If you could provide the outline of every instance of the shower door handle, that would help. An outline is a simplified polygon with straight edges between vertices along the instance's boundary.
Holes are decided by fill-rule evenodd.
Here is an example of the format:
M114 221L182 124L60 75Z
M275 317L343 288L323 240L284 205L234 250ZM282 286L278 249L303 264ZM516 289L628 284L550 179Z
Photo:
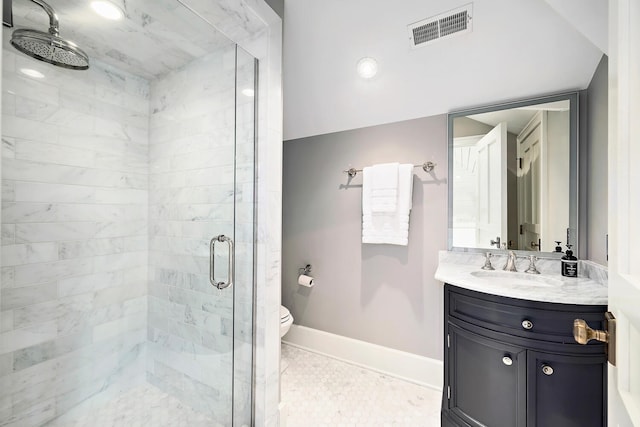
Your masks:
M234 244L232 239L224 235L220 235L211 239L210 244L210 283L215 287L221 290L226 288L232 286L235 266L234 267L235 253ZM214 258L215 252L215 242L224 242L228 243L229 249L228 277L226 282L224 281L217 282L215 279L215 262Z

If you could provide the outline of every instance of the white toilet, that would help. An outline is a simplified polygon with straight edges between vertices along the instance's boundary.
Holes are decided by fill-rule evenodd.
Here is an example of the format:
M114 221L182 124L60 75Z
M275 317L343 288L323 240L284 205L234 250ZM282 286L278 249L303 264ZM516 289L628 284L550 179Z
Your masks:
M281 305L280 310L280 318L281 316L280 325L280 337L282 338L289 330L293 322L293 317L287 308Z

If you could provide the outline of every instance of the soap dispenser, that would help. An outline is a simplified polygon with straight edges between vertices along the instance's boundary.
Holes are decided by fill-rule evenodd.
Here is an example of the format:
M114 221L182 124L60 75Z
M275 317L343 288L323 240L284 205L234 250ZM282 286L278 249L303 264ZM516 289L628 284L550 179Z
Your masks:
M561 241L555 241L556 245L555 250L556 253L562 253Z
M578 277L578 259L573 255L573 251L571 249L572 245L567 244L567 249L565 255L561 259L561 272L563 276L568 277Z

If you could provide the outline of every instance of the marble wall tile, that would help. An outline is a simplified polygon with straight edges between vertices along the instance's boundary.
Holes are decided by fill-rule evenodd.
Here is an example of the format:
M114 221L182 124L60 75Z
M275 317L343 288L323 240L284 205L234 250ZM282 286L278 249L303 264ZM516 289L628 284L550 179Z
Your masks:
M54 360L59 357L77 350L92 344L91 338L91 334L87 332L82 332L61 337L61 338L25 348L13 353L13 371L16 372L23 370L47 361ZM54 380L55 376L50 379Z
M63 260L45 263L41 263L15 266L15 286L25 286L31 284L42 283L48 280L58 280L78 275L83 275L91 273L94 269L93 260L87 259L80 259L76 260Z
M57 334L57 326L55 321L52 321L25 328L10 331L0 334L0 353L7 353L22 349L27 347L45 342L56 338Z
M36 81L17 74L13 67L3 67L3 90L12 92L3 108L2 180L3 184L2 228L3 237L1 298L0 367L3 371L10 362L9 385L2 392L12 401L9 416L3 423L25 426L38 425L106 387L130 366L143 373L145 360L146 323L148 202L148 135L149 85L146 81L93 60L91 70L82 74L47 68L47 79ZM4 50L12 65L38 66L32 59Z
M123 331L139 329L143 328L146 324L146 312L140 312L129 315L125 315L122 317L112 321L99 324L93 328L93 341L98 342L107 339L119 336Z
M30 326L34 326L40 323L56 320L61 315L60 305L57 299L45 302L12 309L13 319L12 319L14 329Z
M51 104L41 100L35 99L31 99L26 97L14 95L14 114L18 117L31 120L46 121L54 117L58 109L58 105Z
M2 244L3 246L8 245L15 244L15 224L2 224L1 229Z
M14 329L13 324L13 310L7 310L5 311L0 311L0 333L9 331Z
M69 296L90 293L109 287L120 286L124 283L123 280L124 275L122 271L109 271L106 272L74 277L63 279L58 282L58 294L60 298L68 297Z
M0 377L3 377L9 375L12 371L13 373L13 359L11 354L3 354L1 355L0 356Z
M0 291L2 295L1 304L1 310L7 310L53 300L57 299L57 290L55 281L31 286L11 288L4 288Z
M58 243L58 255L60 259L66 259L101 255L122 253L124 250L124 238L120 237L118 238L96 239L92 239L81 241L68 241Z
M33 162L21 160L9 159L3 157L3 164L2 175L7 179L34 182L44 182L76 185L80 183L91 186L147 189L147 173L141 173L91 169L91 168L60 165L52 163Z
M31 79L22 75L16 74L14 70L13 74L8 70L4 70L3 77L3 91L10 92L27 99L52 105L58 105L59 93L59 88L53 85Z
M98 226L94 223L69 223L65 222L59 223L53 222L51 223L42 223L16 224L16 243L45 242L65 240L76 240L89 239L95 237L98 231Z
M1 289L5 289L13 287L15 283L15 271L14 267L3 267L0 269L1 275L1 285L2 285Z
M54 125L35 120L24 119L16 116L9 118L6 115L3 121L3 134L7 137L12 137L18 139L15 146L16 158L22 157L24 155L35 155L34 151L38 148L46 148L46 144L39 144L35 143L29 144L25 141L48 141L50 146L58 141L58 128Z
M52 202L63 203L67 202L72 203L87 203L95 201L95 188L88 186L40 183L24 182L16 182L15 189L17 202Z
M12 427L37 426L41 425L55 417L55 399L51 398L44 401L37 402L36 404L28 408L26 411L17 413L12 409L13 415L5 419L3 426Z
M3 158L15 158L15 148L16 138L5 136L1 137L2 143L2 150ZM7 114L6 109L5 111L3 106L3 114ZM3 102L5 98L3 94Z
M2 182L1 194L2 196L2 202L11 202L15 201L15 183L16 182L7 180Z
M11 266L37 263L54 261L58 259L58 247L57 243L51 242L46 243L24 244L16 244L2 248L2 266Z

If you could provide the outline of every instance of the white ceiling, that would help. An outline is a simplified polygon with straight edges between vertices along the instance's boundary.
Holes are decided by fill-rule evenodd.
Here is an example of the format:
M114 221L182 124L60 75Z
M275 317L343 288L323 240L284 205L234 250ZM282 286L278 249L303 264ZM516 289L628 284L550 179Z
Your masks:
M284 139L291 139L446 113L450 111L539 95L587 88L603 52L544 0L473 0L473 32L443 40L422 48L410 49L406 25L469 3L464 0L405 0L393 2L386 0L369 0L365 2L352 0L286 0L284 26ZM363 81L355 72L357 61L366 55L378 59L380 73L371 81ZM591 7L597 0L588 0L583 7Z
M609 1L605 0L545 0L550 6L604 53L608 55L608 15Z

